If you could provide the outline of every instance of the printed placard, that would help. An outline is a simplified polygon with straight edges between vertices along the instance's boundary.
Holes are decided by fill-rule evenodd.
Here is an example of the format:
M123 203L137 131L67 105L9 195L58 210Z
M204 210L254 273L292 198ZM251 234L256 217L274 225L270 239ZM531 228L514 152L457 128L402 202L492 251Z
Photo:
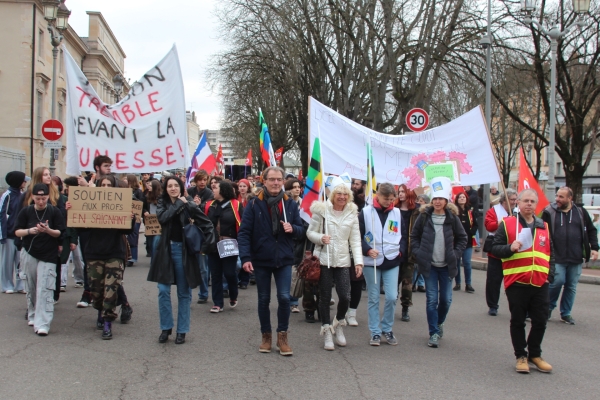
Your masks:
M127 188L108 188L86 187L71 187L69 190L69 201L72 208L68 210L67 217L67 226L75 228L81 227L86 228L100 228L127 229L131 228L132 210L131 193L131 189Z
M141 219L143 207L143 202L138 200L133 200L132 203L132 211L136 216L136 222L139 223L141 222Z
M161 226L157 218L157 214L150 214L146 216L145 216L144 220L145 230L145 236L152 236L161 235Z
M238 242L234 239L225 239L218 242L217 246L220 258L232 256L238 256L239 254Z

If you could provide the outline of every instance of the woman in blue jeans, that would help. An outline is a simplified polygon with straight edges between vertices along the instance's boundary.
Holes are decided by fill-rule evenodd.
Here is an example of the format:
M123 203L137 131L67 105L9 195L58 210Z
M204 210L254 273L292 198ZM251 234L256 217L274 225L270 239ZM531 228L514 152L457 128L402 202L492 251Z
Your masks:
M460 263L461 259L464 267L465 283L465 291L468 293L474 293L474 289L471 284L471 274L472 272L471 261L473 249L473 241L477 227L477 221L474 213L471 207L469 199L464 192L460 192L455 198L454 204L458 207L460 220L464 230L467 235L467 244L457 264L457 274L455 280L456 284L453 289L455 291L461 291L461 285Z
M212 223L193 201L191 197L184 197L184 186L181 180L174 176L170 176L165 179L162 196L159 200L157 208L157 217L161 227L161 235L153 256L147 280L158 283L158 297L161 332L159 343L166 343L174 325L171 301L171 287L174 283L177 287L178 308L176 344L183 344L190 325L190 306L192 295L191 289L196 288L201 281L200 272L195 254L188 252L185 241L183 227L193 222L202 232L204 237L203 250L208 249L214 243L214 232Z
M451 187L449 178L441 177L432 179L430 183L432 202L431 206L425 205L420 208L421 213L414 225L410 237L410 243L413 255L416 257L419 271L424 276L426 284L426 307L429 330L429 337L428 346L434 348L439 347L439 339L443 337L444 331L444 325L452 300L452 279L457 275L457 263L459 258L466 246L467 236L457 215L458 211L455 205L449 202L451 195Z

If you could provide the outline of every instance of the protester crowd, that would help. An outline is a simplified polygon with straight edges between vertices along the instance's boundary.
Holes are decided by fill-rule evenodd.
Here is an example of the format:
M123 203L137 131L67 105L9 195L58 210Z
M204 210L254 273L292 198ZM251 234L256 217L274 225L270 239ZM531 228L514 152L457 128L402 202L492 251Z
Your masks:
M71 272L75 287L83 290L77 308L92 307L98 311L96 325L103 340L113 339L114 321L130 322L133 312L122 281L127 267L134 267L141 256L138 249L140 225L133 212L128 229L68 228L69 187L130 188L132 199L143 202L142 221L155 214L161 227L160 235L145 235L145 255L151 259L147 281L157 282L159 343L167 343L175 328L175 344L183 344L190 330L191 306L196 288L199 304L208 303L210 286L211 314L238 307L240 290L256 285L261 340L258 351L270 353L275 339L278 351L285 356L293 355L288 329L290 314L303 310L306 323L321 322L319 331L325 351L347 345L344 328L358 325L357 315L363 290L367 291L366 313L371 346L399 344L394 331L397 301L401 306L400 321L409 323L414 291L425 292L429 347L439 348L451 307L453 291L463 290L472 294L471 259L474 248L489 253L485 292L489 316L497 316L502 284L509 303L511 337L519 373L528 373L530 365L545 373L553 369L542 357L541 346L547 322L556 306L561 314L554 316L567 324L576 324L572 314L582 263L598 257L597 232L586 210L573 202L573 193L568 187L559 188L554 202L539 217L533 214L538 200L535 190L492 192L494 202L485 216L478 215L482 197L470 186L456 192L447 178L433 178L427 193L417 193L406 186L380 182L375 197L366 196L364 180L332 178L323 199L310 204L310 223L300 217L304 183L278 167L268 167L262 174L233 181L199 170L187 185L184 176L150 174L117 176L111 172L112 159L104 155L94 158L94 172L84 177L53 178L46 167L35 168L30 179L21 171L10 171L5 178L9 188L0 198L1 285L3 294L26 293L27 322L38 336L49 335L55 306ZM318 281L304 281L300 292L292 296L292 281L307 252L318 259ZM271 282L275 282L277 302L276 327L270 323ZM489 235L484 243L479 242L478 219L483 218ZM177 317L173 315L170 290L175 285L177 296ZM526 336L526 318L531 320L530 334ZM337 305L331 294L335 290Z

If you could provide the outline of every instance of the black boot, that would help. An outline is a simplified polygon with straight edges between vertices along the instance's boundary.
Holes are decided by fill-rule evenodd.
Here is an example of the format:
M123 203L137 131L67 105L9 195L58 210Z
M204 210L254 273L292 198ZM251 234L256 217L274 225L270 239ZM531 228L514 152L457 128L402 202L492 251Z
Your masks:
M315 322L315 318L314 311L310 312L308 311L306 312L305 313L305 321L309 323L313 323Z
M132 313L133 311L130 305L127 303L128 304L123 304L121 307L121 311L120 322L124 324L128 323L131 319Z
M166 343L168 340L169 335L172 334L172 329L168 329L170 330L163 330L161 334L158 339L159 343Z
M184 333L177 333L176 335L175 344L181 344L185 343L185 338L186 334Z
M105 321L102 335L102 339L105 340L111 340L112 338L112 333L111 329L112 325L110 321Z
M102 311L100 310L98 310L98 314L96 326L97 328L97 330L103 330L104 328L104 320L102 317Z
M401 320L405 322L409 322L410 321L410 317L408 313L408 307L404 306L402 308L402 315Z

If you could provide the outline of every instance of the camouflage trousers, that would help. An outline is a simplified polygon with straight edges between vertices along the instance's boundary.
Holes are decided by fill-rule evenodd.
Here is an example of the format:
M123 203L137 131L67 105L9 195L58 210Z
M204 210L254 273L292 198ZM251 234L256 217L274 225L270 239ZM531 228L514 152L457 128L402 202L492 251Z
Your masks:
M124 268L124 261L121 259L110 259L106 260L87 260L88 276L90 283L92 305L94 309L102 311L102 316L105 321L114 321L118 316L116 310L118 297L117 292L122 283Z

